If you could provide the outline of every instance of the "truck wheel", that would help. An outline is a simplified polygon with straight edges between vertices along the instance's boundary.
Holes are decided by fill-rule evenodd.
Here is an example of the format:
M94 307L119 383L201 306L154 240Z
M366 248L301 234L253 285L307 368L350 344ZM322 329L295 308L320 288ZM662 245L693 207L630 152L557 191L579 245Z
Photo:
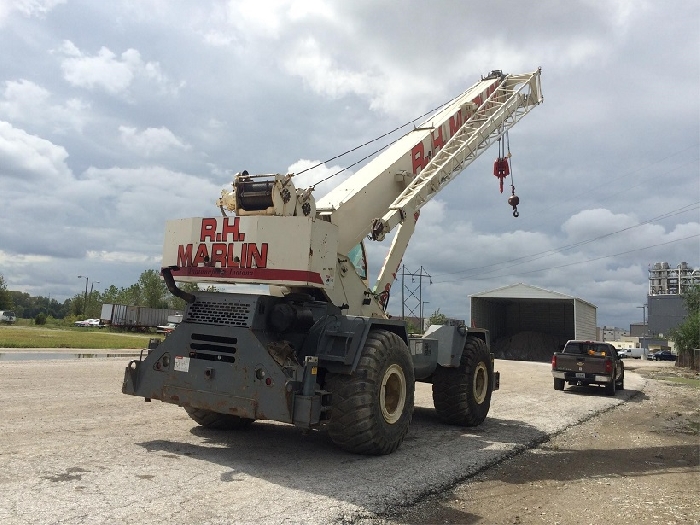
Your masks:
M617 390L624 390L624 371L623 369L619 383L616 386Z
M187 414L196 422L203 427L218 430L239 430L244 429L250 426L254 419L246 418L228 414L222 414L204 409L200 409L189 407L184 407Z
M554 390L564 390L565 388L565 381L564 379L554 378Z
M325 388L332 394L331 416L328 425L328 434L333 443L346 450L355 453L373 455L389 454L396 450L406 436L413 413L415 380L412 360L406 344L398 335L383 329L375 329L368 334L357 368L352 375L338 374L327 374Z
M490 408L490 402L494 384L491 356L484 341L475 337L467 337L461 358L460 366L456 368L438 367L435 372L432 389L434 405L439 417L444 423L465 426L476 426L482 423L486 417Z
M606 384L605 388L606 390L606 394L610 396L614 396L616 391L616 384L614 379L614 377L612 382Z

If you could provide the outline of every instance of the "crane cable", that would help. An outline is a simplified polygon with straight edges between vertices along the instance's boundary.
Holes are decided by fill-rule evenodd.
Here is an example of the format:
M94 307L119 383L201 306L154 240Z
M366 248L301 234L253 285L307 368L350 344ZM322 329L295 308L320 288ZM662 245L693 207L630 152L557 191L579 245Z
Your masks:
M508 203L513 209L513 216L517 218L519 214L517 207L520 201L519 197L515 193L512 165L509 138L508 132L503 124L501 130L501 135L498 139L498 156L494 163L493 173L499 180L499 184L500 192L503 193L503 183L505 178L510 176L511 184L511 195L508 199Z
M512 155L510 151L510 148L508 131L505 131L505 139L507 151L506 160L508 164L508 170L510 174L511 186L511 195L508 199L508 203L513 209L512 215L516 218L519 217L519 213L517 207L520 202L519 197L515 194L515 190L513 174L512 161Z
M332 157L324 161L319 162L294 174L296 176L333 161L392 134L438 111L463 95L463 93L429 111L379 136L353 148ZM376 150L355 162L324 178L313 184L310 188L314 190L316 186L326 181L368 159L376 155L385 149L397 142L401 137L398 138Z

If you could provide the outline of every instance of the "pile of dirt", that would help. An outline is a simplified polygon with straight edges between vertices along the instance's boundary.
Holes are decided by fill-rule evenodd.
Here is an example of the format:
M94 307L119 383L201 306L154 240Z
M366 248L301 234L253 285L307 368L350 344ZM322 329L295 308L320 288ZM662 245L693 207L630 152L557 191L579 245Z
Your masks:
M509 337L501 337L492 344L492 351L497 359L504 359L530 361L538 361L547 362L551 361L553 353L559 351L568 339L544 333L528 331L524 331L515 334Z

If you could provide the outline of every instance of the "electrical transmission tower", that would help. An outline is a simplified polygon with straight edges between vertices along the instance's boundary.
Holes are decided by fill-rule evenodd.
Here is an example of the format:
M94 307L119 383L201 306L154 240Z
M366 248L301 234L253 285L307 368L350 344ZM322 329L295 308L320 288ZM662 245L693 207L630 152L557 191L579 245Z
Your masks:
M422 301L422 290L424 282L424 278L427 278L429 283L432 284L431 276L422 265L419 270L414 272L409 272L403 264L401 268L402 286L402 319L409 317L420 319L419 331L423 334L424 316L424 306L428 301Z

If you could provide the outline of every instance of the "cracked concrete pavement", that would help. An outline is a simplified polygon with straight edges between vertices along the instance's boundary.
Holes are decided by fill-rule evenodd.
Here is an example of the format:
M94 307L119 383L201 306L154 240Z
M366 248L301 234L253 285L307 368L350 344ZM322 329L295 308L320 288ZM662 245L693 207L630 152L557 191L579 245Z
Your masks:
M0 360L0 398L3 415L0 421L0 521L5 524L112 524L130 522L155 524L296 523L353 523L392 513L430 494L435 494L523 450L548 440L550 436L608 410L644 389L647 380L634 373L627 373L625 389L612 398L596 391L554 396L549 363L496 361L496 367L501 373L501 389L494 393L491 411L484 425L468 429L440 425L432 408L430 385L417 384L415 414L409 434L397 452L387 457L353 456L334 447L323 432L304 433L295 427L271 422L256 422L245 432L208 431L197 426L180 407L121 394L121 382L128 357L86 359Z

